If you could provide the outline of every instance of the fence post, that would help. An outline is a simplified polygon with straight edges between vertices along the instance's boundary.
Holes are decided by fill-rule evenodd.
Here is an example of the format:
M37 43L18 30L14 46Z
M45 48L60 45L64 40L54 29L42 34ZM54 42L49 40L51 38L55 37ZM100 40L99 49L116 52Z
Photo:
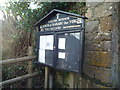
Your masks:
M29 60L28 63L28 74L32 74L33 68L32 60ZM30 78L28 79L27 88L32 88L32 78ZM28 49L28 56L31 56L33 52L33 50L32 46L29 46Z

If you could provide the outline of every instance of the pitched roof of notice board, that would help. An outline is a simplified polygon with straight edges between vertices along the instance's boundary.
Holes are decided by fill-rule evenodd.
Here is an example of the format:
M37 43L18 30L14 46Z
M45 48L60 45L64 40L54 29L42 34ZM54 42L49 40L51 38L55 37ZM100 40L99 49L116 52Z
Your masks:
M45 22L46 18L49 18L58 13L61 13L69 15L74 16L85 19L89 19L87 17L76 14L67 12L61 10L53 9L53 10L41 19L33 26L37 26L40 25L44 20Z

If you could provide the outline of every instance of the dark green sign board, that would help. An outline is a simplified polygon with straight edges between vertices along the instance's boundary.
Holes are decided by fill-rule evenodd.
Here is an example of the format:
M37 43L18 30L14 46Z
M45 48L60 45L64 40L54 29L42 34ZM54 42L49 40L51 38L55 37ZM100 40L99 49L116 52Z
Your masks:
M82 69L83 55L83 46L84 28L84 22L86 18L78 15L66 12L59 10L54 10L49 13L49 14L44 17L39 21L35 24L39 29L40 30L38 33L38 43L37 47L38 53L38 63L39 63L52 67L56 69L63 70L67 71L80 73Z

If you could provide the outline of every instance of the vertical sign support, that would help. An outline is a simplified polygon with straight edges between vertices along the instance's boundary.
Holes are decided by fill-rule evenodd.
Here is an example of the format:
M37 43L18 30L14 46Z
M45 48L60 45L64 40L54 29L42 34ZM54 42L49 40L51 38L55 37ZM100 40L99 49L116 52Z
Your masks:
M69 82L70 80L69 84L70 88L74 88L74 73L70 73L70 77L69 75L70 79Z
M53 75L51 75L53 74L49 75L49 88L52 89L53 87Z
M47 66L45 66L45 77L44 88L48 88L49 76L49 70Z

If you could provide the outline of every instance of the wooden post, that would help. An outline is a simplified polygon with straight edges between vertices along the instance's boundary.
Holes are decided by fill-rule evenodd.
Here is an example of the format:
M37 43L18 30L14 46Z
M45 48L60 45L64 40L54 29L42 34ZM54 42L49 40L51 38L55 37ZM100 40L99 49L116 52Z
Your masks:
M74 88L74 73L70 73L70 77L69 84L70 88Z
M53 75L51 75L53 74L49 75L49 88L52 89L53 87Z
M33 68L32 60L28 61L28 74L32 74ZM28 79L27 88L32 88L32 78L30 78ZM30 45L28 48L28 56L31 56L33 52L33 49Z
M45 66L45 77L44 88L48 88L49 76L49 70L47 66Z
M80 75L75 73L74 76L74 81L75 87L76 89L80 87Z

